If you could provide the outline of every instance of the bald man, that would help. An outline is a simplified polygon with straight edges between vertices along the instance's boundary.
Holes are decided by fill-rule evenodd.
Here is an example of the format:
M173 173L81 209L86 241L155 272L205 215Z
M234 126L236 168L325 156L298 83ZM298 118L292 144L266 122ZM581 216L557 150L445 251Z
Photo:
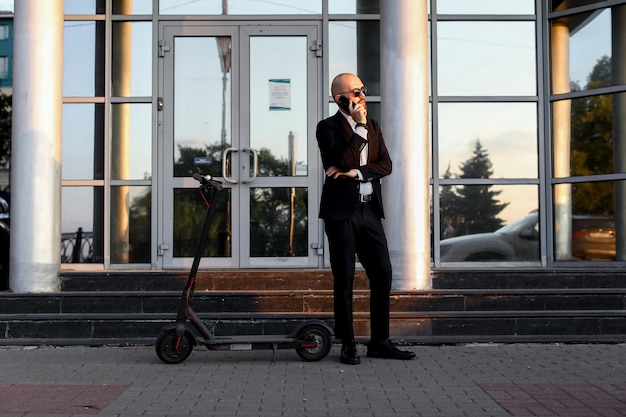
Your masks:
M367 346L367 357L405 360L415 358L414 352L399 350L389 339L389 318L392 271L386 239L381 220L384 216L381 189L381 179L392 172L392 163L378 123L368 117L366 98L367 89L356 74L343 73L336 76L332 82L331 93L340 110L336 114L318 123L316 135L326 176L320 201L320 218L324 219L334 283L334 306L335 334L342 342L340 361L345 364L355 365L360 363L353 327L353 289L356 255L365 270L370 284L370 340Z

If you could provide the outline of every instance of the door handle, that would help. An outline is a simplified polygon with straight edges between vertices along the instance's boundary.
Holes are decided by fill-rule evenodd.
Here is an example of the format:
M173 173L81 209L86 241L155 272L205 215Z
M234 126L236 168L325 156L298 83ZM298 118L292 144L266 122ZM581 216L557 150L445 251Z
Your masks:
M248 183L252 182L257 178L258 172L258 154L256 150L251 148L241 148L242 152L247 152L251 154L252 155L253 163L252 176L244 180L242 180L242 183Z
M223 151L222 158L222 176L224 180L225 181L232 184L237 184L238 182L236 179L231 176L227 176L227 164L228 154L235 152L238 152L238 149L233 147L228 147Z

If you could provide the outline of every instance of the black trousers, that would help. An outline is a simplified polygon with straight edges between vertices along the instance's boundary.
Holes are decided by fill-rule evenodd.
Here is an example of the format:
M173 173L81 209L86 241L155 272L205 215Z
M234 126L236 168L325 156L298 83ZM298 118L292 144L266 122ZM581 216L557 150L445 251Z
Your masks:
M352 216L348 219L325 219L325 230L328 238L331 267L334 279L334 312L336 337L345 342L354 340L353 319L353 289L356 255L364 268L368 277L370 289L370 313L371 341L378 342L383 341L389 338L389 318L392 271L386 239L380 218L374 213L368 203L359 203Z

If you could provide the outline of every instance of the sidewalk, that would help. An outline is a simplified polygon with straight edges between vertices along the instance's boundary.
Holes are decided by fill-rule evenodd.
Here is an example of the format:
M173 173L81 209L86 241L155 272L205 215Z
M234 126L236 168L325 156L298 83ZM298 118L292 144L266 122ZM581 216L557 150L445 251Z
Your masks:
M418 355L416 360L403 362L364 357L364 345L359 345L363 363L357 366L342 365L338 360L339 346L335 344L328 357L319 362L304 363L293 350L277 350L274 365L271 351L231 352L210 352L199 348L182 365L166 365L159 361L152 347L0 347L0 416L73 415L122 416L268 416L380 416L475 417L538 416L626 416L626 344L560 345L525 344L505 345L476 344L459 346L409 346Z

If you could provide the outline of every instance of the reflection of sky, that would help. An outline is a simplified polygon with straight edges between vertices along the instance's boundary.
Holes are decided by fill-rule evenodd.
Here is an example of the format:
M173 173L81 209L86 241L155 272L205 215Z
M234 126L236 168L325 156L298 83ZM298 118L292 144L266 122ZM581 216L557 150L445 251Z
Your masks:
M228 14L242 14L263 15L272 14L321 14L321 0L228 0ZM222 2L214 0L160 0L159 5L160 13L165 14L222 14Z
M444 14L530 14L534 14L534 0L519 0L515 1L489 0L437 0L437 12Z
M64 44L64 57L63 94L67 97L93 97L95 91L94 82L95 55L93 49L96 28L93 22L72 21L65 23ZM64 145L74 145L64 150L63 179L93 179L92 166L86 166L85 158L70 157L73 153L93 155L93 142L84 140L94 136L94 117L83 113L85 108L94 109L92 104L65 105L69 112L64 115L64 126L63 135ZM151 130L152 122L150 104L131 104L130 109L130 123L129 127L130 145L130 179L141 179L152 174ZM136 97L152 97L151 23L134 22L131 29L132 39L130 45L130 95ZM83 110L77 110L81 105Z
M250 111L251 147L257 149L266 148L270 149L275 157L288 160L288 138L291 131L294 136L296 161L307 163L307 106L308 102L307 89L307 52L306 37L253 37L250 43ZM269 83L269 79L290 79L291 95L291 110L285 111L269 111Z
M537 155L537 111L535 103L439 103L439 174L442 178L449 163L453 174L460 174L459 165L474 155L475 140L479 140L484 150L488 152L493 165L493 178L538 178Z
M605 10L597 16L588 24L581 28L570 37L570 80L575 81L582 87L586 84L587 78L600 58L605 55L611 56L611 11Z
M453 96L536 95L536 67L535 24L531 22L458 22L438 22L438 82L439 94Z
M291 131L294 136L296 161L307 164L307 104L306 37L263 37L250 37L250 89L242 92L241 99L232 99L235 103L249 106L250 120L241 120L240 125L250 124L250 147L259 150L263 148L270 149L275 158L288 159L288 138ZM219 142L221 133L222 85L222 75L215 37L176 38L175 95L176 128L175 135L177 144L196 147ZM283 111L270 111L269 79L289 79L291 91L291 109ZM227 98L226 126L227 134L227 143L231 144L231 119L230 114L231 74L239 72L239 61L234 59L234 66L229 75L226 94ZM248 146L243 137L233 138L235 147Z

